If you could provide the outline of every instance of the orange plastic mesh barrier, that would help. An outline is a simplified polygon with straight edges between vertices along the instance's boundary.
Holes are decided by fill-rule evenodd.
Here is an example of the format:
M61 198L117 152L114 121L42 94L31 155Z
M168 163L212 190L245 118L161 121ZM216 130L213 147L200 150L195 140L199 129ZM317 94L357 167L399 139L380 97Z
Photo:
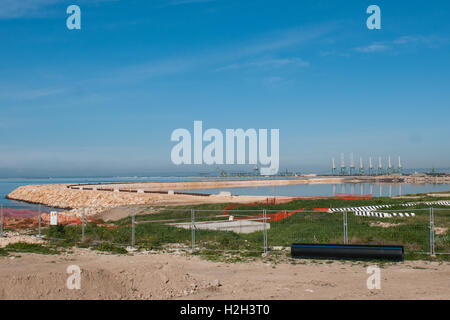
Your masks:
M3 222L5 227L22 228L32 227L37 225L39 220L39 211L35 210L27 209L5 208L3 210ZM71 225L76 224L81 225L82 221L81 217L78 217L69 213L63 213L59 212L58 215L58 225ZM102 223L101 221L88 217L85 218L85 223L91 222L95 223L99 226L104 226L110 229L116 228L117 226ZM46 212L41 212L41 220L43 224L50 224L50 213Z
M322 199L331 199L331 198L343 200L351 200L368 199L372 199L372 195L341 194L337 193L332 197L325 197L321 196L315 197L298 197L295 199L309 199L313 200ZM266 222L275 222L280 221L289 217L294 213L304 211L304 207L290 212L282 211L275 213L266 213ZM237 207L242 207L242 204L230 204L225 207L223 214L226 215L232 215L232 213L227 212ZM276 198L266 198L266 204L276 204ZM244 205L249 207L258 206L265 203L263 202L257 202ZM242 216L240 217L234 217L235 220L251 219L255 216ZM325 212L329 211L329 208L314 208L311 210L321 212ZM259 217L263 217L263 213L258 213L257 216Z

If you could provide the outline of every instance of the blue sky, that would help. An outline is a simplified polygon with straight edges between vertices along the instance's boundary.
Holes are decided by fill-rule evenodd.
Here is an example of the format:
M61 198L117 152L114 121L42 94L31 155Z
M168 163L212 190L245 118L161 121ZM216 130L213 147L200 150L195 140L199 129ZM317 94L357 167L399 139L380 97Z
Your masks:
M121 0L21 0L1 0L0 6L0 176L141 175L172 171L203 171L208 168L193 166L174 167L170 162L171 134L176 127L192 130L194 120L202 120L205 128L276 128L280 129L280 167L304 171L328 170L332 158L353 152L355 157L402 156L404 167L450 167L449 128L450 104L450 1L317 1L157 0L153 1ZM66 29L66 7L71 4L79 5L82 12L82 30ZM365 9L372 4L381 6L382 30L367 30Z

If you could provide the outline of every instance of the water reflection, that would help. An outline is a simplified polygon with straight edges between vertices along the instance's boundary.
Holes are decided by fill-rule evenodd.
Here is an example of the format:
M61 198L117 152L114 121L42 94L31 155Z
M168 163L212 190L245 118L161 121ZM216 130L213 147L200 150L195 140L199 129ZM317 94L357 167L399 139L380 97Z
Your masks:
M371 195L375 197L389 196L390 197L395 196L399 196L403 195L402 189L404 184L400 183L381 183L377 184L367 183L362 183L358 184L340 184L341 194L345 194L346 189L350 189L350 194L356 194L354 190L359 188L359 195ZM417 189L413 193L428 192L432 191L424 185L406 185L412 187L408 189ZM332 189L331 195L335 195L338 193L336 191L339 185L333 184ZM374 186L378 188L378 192L374 193ZM449 190L450 186L446 185L445 190ZM382 190L386 188L386 191Z
M347 184L317 184L295 185L272 186L233 188L209 189L181 190L188 192L198 192L212 194L216 194L222 191L228 191L235 195L281 196L296 196L300 197L323 196L332 196L338 194L349 194L347 193L366 195L370 194L374 197L385 196L395 196L409 194L450 191L450 184L424 184L376 183L363 183L353 184L349 183Z

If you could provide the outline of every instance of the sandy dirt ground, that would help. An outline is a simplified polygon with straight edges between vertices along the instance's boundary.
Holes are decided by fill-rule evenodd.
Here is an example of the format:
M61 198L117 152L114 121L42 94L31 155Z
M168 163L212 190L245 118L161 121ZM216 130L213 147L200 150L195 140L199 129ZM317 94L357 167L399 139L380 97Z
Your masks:
M7 257L0 257L0 299L222 299L226 300L241 299L450 299L450 264L445 262L434 262L416 261L383 265L381 269L381 289L367 289L367 263L359 262L315 262L304 260L288 260L282 263L259 261L243 263L227 263L206 261L197 257L184 254L140 252L129 255L114 255L97 253L88 249L73 249L73 253L66 253L58 255L17 254ZM81 269L81 290L70 290L65 286L69 275L66 270L69 265L78 265Z

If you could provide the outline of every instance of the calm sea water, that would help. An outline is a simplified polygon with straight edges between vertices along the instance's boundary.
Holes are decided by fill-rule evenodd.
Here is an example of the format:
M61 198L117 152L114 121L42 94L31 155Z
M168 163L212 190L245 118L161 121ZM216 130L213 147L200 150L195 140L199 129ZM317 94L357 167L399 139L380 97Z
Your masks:
M267 187L222 188L218 189L184 190L187 192L196 192L213 194L222 191L228 191L235 195L247 195L270 196L332 196L337 193L365 194L371 194L375 197L384 196L393 196L409 194L433 192L450 191L450 184L425 184L421 185L403 184L373 184L365 183L363 184L322 184L300 185L273 186Z
M375 197L382 196L392 196L416 193L450 191L450 184L426 184L422 185L400 184L365 184L339 184L335 185L329 184L303 185L272 186L266 187L256 187L234 188L183 190L187 192L212 193L218 193L221 191L228 191L235 195L285 196L331 196L337 193L371 194ZM137 181L142 182L165 181L195 180L198 178L174 177L169 177L165 178L66 178L44 179L0 179L0 204L10 207L37 209L37 205L6 199L7 195L16 188L23 185L38 184L94 183L103 182L132 182ZM205 177L203 179L215 179Z

